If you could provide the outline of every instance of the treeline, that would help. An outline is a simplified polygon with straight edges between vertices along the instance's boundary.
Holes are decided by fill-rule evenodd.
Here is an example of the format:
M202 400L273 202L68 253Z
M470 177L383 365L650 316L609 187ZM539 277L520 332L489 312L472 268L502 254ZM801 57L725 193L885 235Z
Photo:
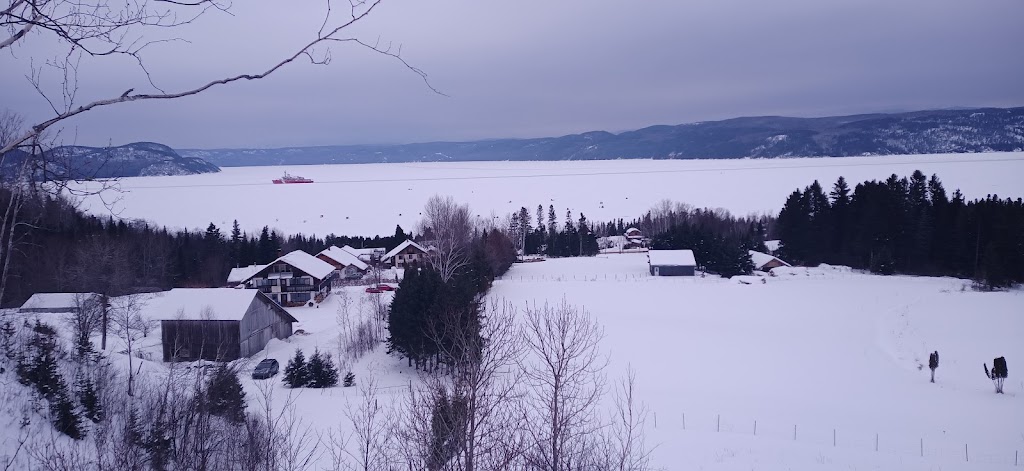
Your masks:
M481 322L481 300L495 278L505 273L516 259L512 241L499 230L484 231L471 240L465 249L464 261L448 280L428 262L408 267L392 302L388 315L389 336L388 341L389 353L397 353L419 368L428 368L447 363L453 358L461 358L468 354L466 338L479 338Z
M536 211L536 220L527 208L523 207L509 217L508 231L518 250L527 255L542 254L553 257L593 256L599 253L597 235L582 212L578 220L574 220L571 210L566 210L564 222L560 223L553 204L548 206L546 221L543 205L538 205Z
M817 181L789 196L779 216L776 229L782 244L782 255L790 261L810 265L819 263L842 264L883 274L901 273L938 276L971 277L989 289L1003 287L1024 281L1024 203L1020 200L1000 199L996 194L967 202L959 189L949 196L936 174L929 178L916 170L909 178L892 175L884 181L867 181L856 185L852 191L844 178L840 177L827 194Z
M95 292L113 296L140 291L164 290L174 287L208 287L223 286L231 267L271 262L279 253L301 249L314 254L331 245L394 248L408 236L399 226L392 236L363 237L283 235L266 227L258 234L248 234L241 231L236 222L227 234L211 222L205 231L187 230L170 230L140 220L130 221L99 217L81 212L71 202L59 197L21 194L18 202L18 213L4 219L16 222L12 232L0 241L13 249L5 252L6 269L1 279L6 281L0 293L0 307L18 306L35 292ZM9 189L0 189L0 206L7 208L12 199Z

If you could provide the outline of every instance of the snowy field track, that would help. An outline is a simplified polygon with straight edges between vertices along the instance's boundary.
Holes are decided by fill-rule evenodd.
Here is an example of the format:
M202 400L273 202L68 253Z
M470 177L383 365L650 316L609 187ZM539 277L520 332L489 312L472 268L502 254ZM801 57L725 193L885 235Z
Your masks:
M658 464L673 469L1013 469L1015 451L1024 451L1024 382L1019 375L1005 395L996 395L981 366L996 356L1024 359L1024 292L980 293L960 289L968 282L947 278L885 277L857 273L841 267L799 268L748 285L715 277L675 278L645 276L645 254L616 254L584 259L556 259L514 266L505 279L497 281L490 295L518 306L566 301L585 307L605 328L604 351L610 355L609 379L621 378L628 364L636 370L639 394L652 410L649 439L659 445L654 455ZM928 353L938 349L943 357L936 384L929 384Z
M592 222L636 218L664 198L700 207L723 208L735 214L778 212L789 193L818 179L827 188L842 174L853 185L867 179L884 179L894 173L903 176L919 169L929 175L937 173L950 193L959 187L968 198L983 198L988 194L1021 197L1024 153L990 153L868 157L708 160L626 160L604 161L415 163L224 168L221 173L186 176L125 178L118 182L121 192L86 198L82 209L101 215L113 214L127 219L141 218L174 228L204 229L211 221L225 230L235 218L250 233L267 224L285 233L365 235L393 233L396 223L407 229L414 227L425 200L435 194L446 194L468 204L480 218L502 217L524 205L534 211L537 204L554 205L560 218L568 207L576 216L582 211ZM285 171L316 180L311 184L277 185L270 183Z

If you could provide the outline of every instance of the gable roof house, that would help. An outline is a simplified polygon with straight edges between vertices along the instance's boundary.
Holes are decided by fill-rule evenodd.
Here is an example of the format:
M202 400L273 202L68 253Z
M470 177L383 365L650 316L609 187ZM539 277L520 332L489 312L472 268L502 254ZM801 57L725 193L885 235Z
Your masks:
M266 267L266 265L248 265L250 266L242 267L232 268L229 273L227 280L227 286L234 287L240 285L247 279Z
M335 246L331 246L317 254L316 257L332 265L339 274L341 278L348 279L357 279L362 277L366 272L369 267L366 263L350 252L341 248Z
M156 294L145 303L143 310L148 318L160 320L163 361L192 361L200 359L214 361L230 361L243 357L249 357L264 349L271 339L283 339L292 336L292 323L298 321L278 304L258 290L223 288L180 288Z
M379 260L383 258L386 252L386 249L381 247L361 248L360 249L354 248L348 245L344 245L341 249L354 255L365 263L372 263L375 259Z
M330 293L331 283L339 276L334 266L323 260L300 250L296 250L280 257L242 281L247 288L257 289L282 306L300 306L311 301L320 302Z
M425 261L428 254L429 250L423 246L411 240L407 239L385 255L381 262L390 264L396 268L403 268L421 261Z
M769 271L773 268L785 266L789 268L790 264L774 256L761 252L750 250L749 254L755 270L764 271Z
M94 293L35 293L19 308L19 313L78 313L83 309L87 309L100 308L102 302L101 295Z
M650 274L653 276L695 276L696 263L694 255L691 250L650 250L648 253Z

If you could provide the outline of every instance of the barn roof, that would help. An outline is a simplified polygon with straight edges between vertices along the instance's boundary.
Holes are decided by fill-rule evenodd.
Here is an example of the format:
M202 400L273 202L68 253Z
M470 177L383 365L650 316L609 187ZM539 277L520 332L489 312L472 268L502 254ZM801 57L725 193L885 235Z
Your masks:
M317 254L325 256L345 266L354 266L360 270L366 270L369 266L357 257L357 255L344 249L332 246Z
M650 250L648 253L649 261L651 266L696 266L696 262L692 250Z
M292 322L298 321L277 304L255 289L213 288L177 288L169 291L155 294L145 302L143 309L150 318L162 320L241 320L255 298L261 297Z
M59 309L66 309L70 311L77 309L78 305L78 300L84 300L89 298L99 296L95 293L35 293L20 308L24 310L33 309L48 309L52 310Z
M771 255L756 251L750 250L749 253L752 262L755 268L759 268L766 265L774 260L776 260L786 266L790 266L789 264L782 260L778 258Z
M397 247L389 252L384 256L382 260L385 261L390 259L399 253L407 247L412 246L425 253L429 251L421 245L409 239L406 240L397 246Z
M247 280L267 266L265 265L251 265L244 267L232 268L228 276L227 281L229 283L241 283Z

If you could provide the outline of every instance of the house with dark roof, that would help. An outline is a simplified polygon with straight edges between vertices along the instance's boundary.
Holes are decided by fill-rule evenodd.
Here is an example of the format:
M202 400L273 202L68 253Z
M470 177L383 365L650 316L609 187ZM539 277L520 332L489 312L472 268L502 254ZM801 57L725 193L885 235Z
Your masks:
M429 253L429 249L411 240L406 240L385 255L381 261L396 268L403 268L421 262L425 262Z

